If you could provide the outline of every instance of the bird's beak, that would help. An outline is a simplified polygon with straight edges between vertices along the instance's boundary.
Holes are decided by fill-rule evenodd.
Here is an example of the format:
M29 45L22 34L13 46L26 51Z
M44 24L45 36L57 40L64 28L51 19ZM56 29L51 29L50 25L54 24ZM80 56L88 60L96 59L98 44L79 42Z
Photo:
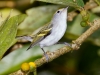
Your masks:
M67 10L69 6L67 6L67 7L62 10L65 11Z

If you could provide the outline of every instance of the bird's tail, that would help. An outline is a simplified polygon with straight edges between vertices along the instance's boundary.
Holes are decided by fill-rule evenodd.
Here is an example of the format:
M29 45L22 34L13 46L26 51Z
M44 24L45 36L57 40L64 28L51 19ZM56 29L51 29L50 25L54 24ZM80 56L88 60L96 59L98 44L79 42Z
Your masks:
M32 43L27 49L26 51L30 49L31 47L32 49Z
M24 35L25 36L16 36L16 39L21 40L26 40L32 42L33 41L33 37Z
M28 47L26 51L33 47L38 43L36 42L33 43L33 41L29 47Z

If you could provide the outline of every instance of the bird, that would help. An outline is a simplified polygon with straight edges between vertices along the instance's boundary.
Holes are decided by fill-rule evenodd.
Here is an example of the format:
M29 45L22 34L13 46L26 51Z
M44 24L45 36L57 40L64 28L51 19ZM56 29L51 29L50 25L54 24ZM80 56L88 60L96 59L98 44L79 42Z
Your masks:
M49 58L44 49L44 47L52 46L53 45L59 43L59 41L64 35L66 31L67 27L67 17L68 7L64 8L62 8L57 10L53 16L50 22L44 26L42 27L41 27L34 32L35 33L30 36L18 36L18 38L22 39L22 38L27 40L30 41L31 41L31 43L29 47L26 49L28 50L36 45L39 45L43 52L45 57L46 57L46 60L49 61ZM70 45L69 44L65 42L64 44Z

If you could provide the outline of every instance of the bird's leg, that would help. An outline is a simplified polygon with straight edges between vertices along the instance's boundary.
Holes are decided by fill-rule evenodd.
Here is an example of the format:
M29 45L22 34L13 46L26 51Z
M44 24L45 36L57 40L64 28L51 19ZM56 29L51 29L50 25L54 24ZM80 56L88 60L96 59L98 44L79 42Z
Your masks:
M45 49L41 48L43 52L47 62L49 61L49 57L48 56L44 50Z
M55 44L63 44L71 47L71 45L69 43L65 42L58 42Z

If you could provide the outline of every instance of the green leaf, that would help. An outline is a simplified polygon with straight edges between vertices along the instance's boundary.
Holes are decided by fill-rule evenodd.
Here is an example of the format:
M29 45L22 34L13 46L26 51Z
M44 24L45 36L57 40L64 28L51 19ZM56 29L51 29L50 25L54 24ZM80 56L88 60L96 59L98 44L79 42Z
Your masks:
M0 60L4 54L7 50L8 48L9 50L9 46L10 48L13 42L14 42L17 31L17 28L18 24L22 22L26 16L24 13L23 15L19 15L12 17L8 20L6 18L6 22L5 20L4 23L1 25L0 30Z
M30 62L31 61L32 62L41 57L42 55L43 57L43 53L41 49L39 48L41 47L35 46L28 51L25 50L29 47L29 45L25 45L24 47L23 45L23 48L18 49L14 51L5 57L0 61L0 75L7 75L11 73L20 69L22 63L25 62ZM53 51L58 49L66 45L62 45L58 44L60 45L56 45L49 47L44 48L46 52L48 49L49 51Z
M77 15L75 19L76 20L72 20L74 21L70 23L72 23L70 29L69 27L68 32L74 34L72 35L77 35L78 36L82 34L85 28L80 25L80 23L82 20L82 19L81 15ZM72 38L76 39L73 37L72 37ZM69 25L69 24L68 23L68 25ZM76 30L76 28L77 28L77 29Z
M31 3L35 2L35 0L30 0L30 4Z
M83 0L38 0L36 1L41 1L51 3L59 4L66 5L74 7L83 7L84 5L84 4Z
M83 0L75 0L78 6L84 7L84 3Z

